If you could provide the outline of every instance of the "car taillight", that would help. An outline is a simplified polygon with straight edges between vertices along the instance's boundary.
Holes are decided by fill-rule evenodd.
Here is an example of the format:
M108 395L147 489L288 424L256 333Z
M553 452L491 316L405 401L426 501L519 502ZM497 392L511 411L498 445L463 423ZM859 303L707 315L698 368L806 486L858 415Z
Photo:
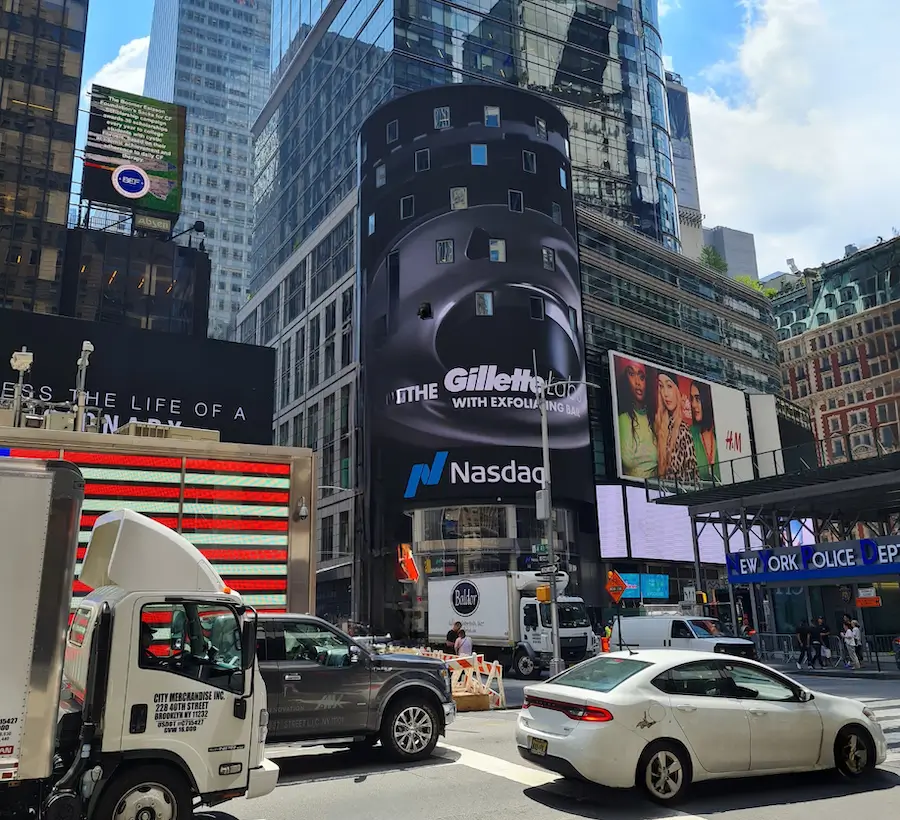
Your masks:
M561 712L572 720L584 722L608 722L613 720L613 715L605 708L593 706L580 706L563 702L534 697L525 696L522 709L534 707Z

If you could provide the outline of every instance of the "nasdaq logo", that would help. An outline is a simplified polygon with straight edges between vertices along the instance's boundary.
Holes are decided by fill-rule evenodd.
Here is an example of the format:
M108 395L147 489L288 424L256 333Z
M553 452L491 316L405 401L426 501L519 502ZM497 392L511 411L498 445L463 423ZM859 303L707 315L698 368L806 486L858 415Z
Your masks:
M448 456L448 451L439 451L435 454L431 465L425 464L417 464L412 466L403 498L410 499L415 498L420 486L436 486L440 481Z

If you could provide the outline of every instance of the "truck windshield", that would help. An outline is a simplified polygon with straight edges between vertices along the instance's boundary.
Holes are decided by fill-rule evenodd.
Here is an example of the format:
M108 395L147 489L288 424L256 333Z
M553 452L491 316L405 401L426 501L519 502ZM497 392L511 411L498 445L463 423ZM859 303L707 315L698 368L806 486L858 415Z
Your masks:
M583 602L559 602L557 605L560 628L579 628L591 626L590 620ZM550 604L540 604L541 621L544 627L551 627L551 613Z
M701 620L693 620L689 621L695 635L699 638L719 638L726 634L720 622L714 619L703 619Z

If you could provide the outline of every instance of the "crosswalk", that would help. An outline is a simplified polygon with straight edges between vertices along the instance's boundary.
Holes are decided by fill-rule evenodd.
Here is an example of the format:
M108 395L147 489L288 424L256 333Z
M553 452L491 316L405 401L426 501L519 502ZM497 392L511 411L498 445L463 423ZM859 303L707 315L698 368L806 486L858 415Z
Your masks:
M900 761L900 698L861 698L860 700L873 711L884 732L888 745L888 755L887 762L895 763Z

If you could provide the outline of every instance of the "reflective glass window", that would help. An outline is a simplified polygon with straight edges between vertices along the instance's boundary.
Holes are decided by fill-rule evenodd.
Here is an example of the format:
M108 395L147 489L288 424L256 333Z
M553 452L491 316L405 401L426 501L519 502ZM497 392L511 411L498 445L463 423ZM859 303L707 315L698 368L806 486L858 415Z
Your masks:
M477 166L485 166L488 164L487 153L487 145L483 144L472 144L470 148L471 160L471 164Z

